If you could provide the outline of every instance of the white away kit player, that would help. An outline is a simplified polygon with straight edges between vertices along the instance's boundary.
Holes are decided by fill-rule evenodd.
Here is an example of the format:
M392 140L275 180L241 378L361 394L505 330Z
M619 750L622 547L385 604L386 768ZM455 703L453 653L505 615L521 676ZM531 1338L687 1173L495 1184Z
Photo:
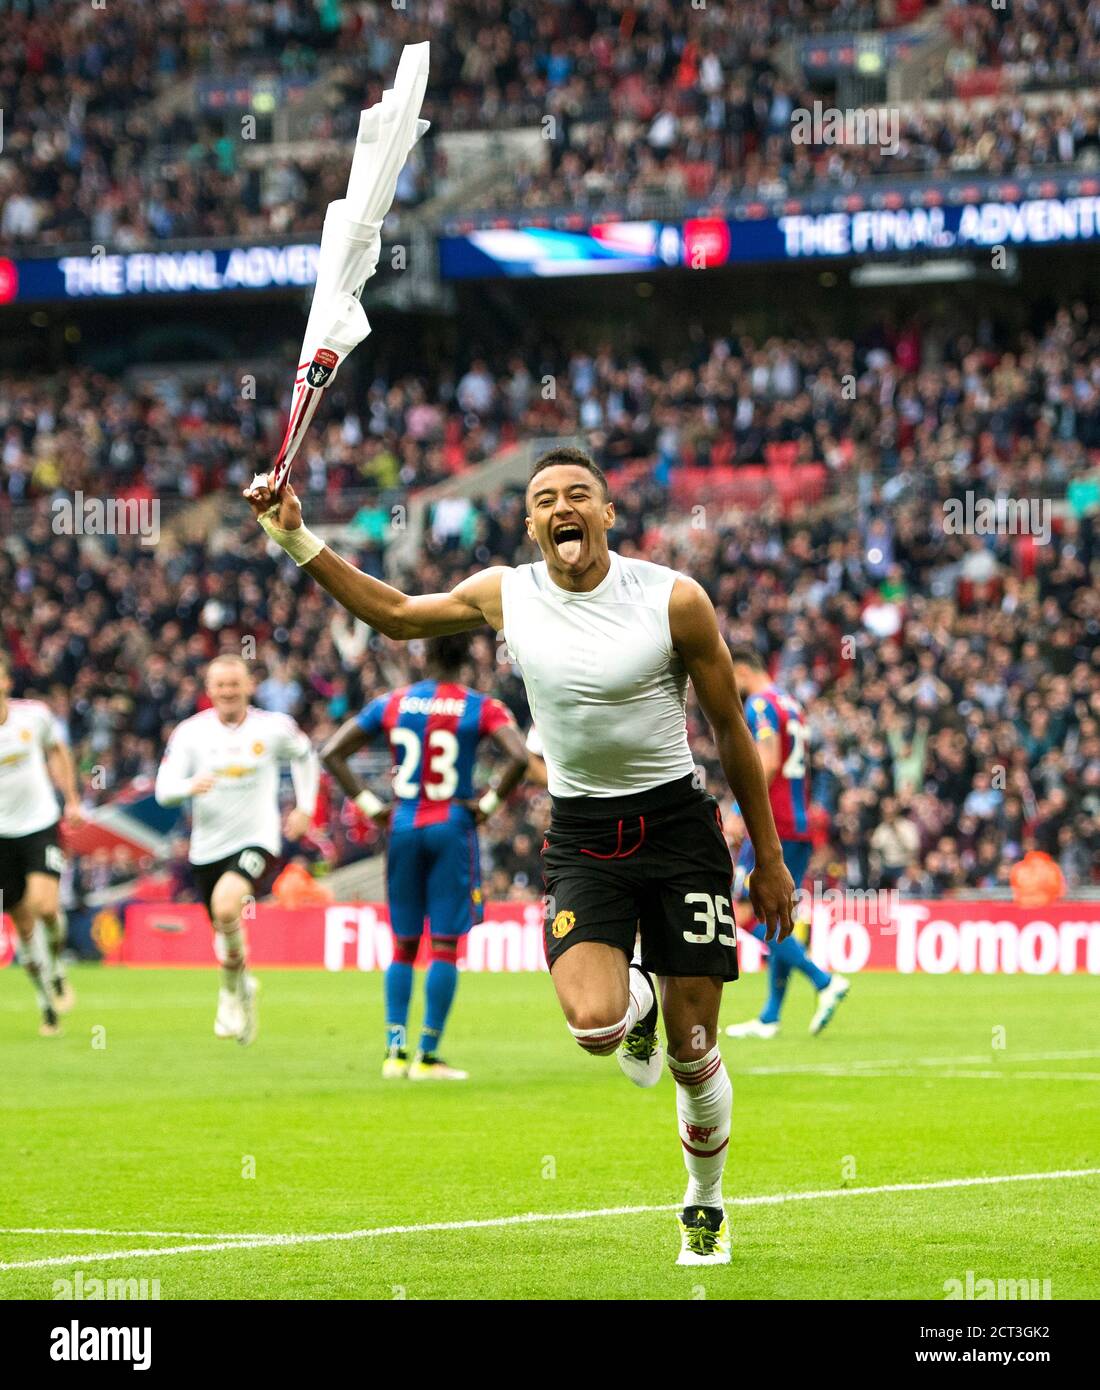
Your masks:
M757 857L750 890L758 919L781 939L791 932L794 885L785 867L758 755L749 732L711 601L699 584L668 569L613 555L606 544L615 513L601 469L579 450L557 449L537 460L527 488L527 532L542 554L536 565L491 568L464 579L450 594L409 596L354 569L308 531L289 480L290 463L315 397L369 327L355 300L377 261L375 245L400 167L424 124L417 117L427 78L427 44L405 48L392 92L385 93L377 119L363 113L346 199L326 216L312 316L323 342L308 337L298 361L295 400L286 438L269 473L255 477L245 494L267 534L352 614L392 639L441 636L488 625L504 635L521 672L542 739L553 814L543 857L547 901L544 947L568 1028L584 1051L597 1055L617 1053L622 1070L639 1086L653 1085L661 1076L663 1051L657 1038L658 988L677 1090L677 1118L688 1181L681 1218L680 1264L727 1263L731 1248L720 1183L729 1141L732 1090L716 1043L722 984L737 977L735 927L730 910L732 867L715 800L697 786L685 729L685 691L689 678L714 732L724 772L740 804ZM642 960L631 960L640 928Z
M722 984L738 977L732 905L733 869L716 800L698 784L686 733L685 696L689 679L711 726L724 772L742 810L757 859L749 887L757 917L781 940L791 929L795 886L784 864L760 759L745 720L730 658L710 599L698 583L665 567L615 554L607 546L615 512L602 470L579 449L558 448L536 459L527 487L527 528L541 555L537 563L479 571L445 594L407 595L353 568L306 528L293 490L256 482L245 492L267 534L347 609L385 635L398 640L490 627L503 634L521 673L544 752L552 814L542 853L545 894L544 944L551 977L570 1032L585 1053L617 1056L625 1075L643 1088L660 1082L663 1052L657 1033L659 995L676 1095L678 1134L688 1178L680 1220L680 1265L720 1264L732 1258L721 1183L730 1137L732 1090L717 1044ZM641 960L632 958L640 934Z
M220 945L221 981L214 1035L249 1044L258 1032L257 983L247 970L241 920L245 902L255 897L279 856L283 831L288 839L297 840L309 827L315 809L319 780L319 762L307 736L290 717L250 706L253 682L245 660L232 654L216 657L207 669L206 690L213 707L181 722L170 739L156 778L155 795L159 804L169 806L192 800L192 829L189 860ZM278 791L280 764L289 761L297 804L280 826Z
M10 913L18 935L17 955L33 986L42 1015L40 1031L45 1037L59 1033L58 1015L67 1012L74 1002L61 957L66 933L65 915L60 905L59 881L65 860L57 837L60 815L55 786L63 795L65 819L72 825L81 820L72 758L49 708L40 701L9 698L12 682L6 658L0 653L0 911Z

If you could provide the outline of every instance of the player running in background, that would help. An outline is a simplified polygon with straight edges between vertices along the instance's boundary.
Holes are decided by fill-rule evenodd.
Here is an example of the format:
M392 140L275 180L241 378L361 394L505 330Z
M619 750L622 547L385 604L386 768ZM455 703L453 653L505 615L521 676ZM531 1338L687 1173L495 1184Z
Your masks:
M72 756L48 707L43 702L10 698L12 682L7 659L0 653L0 911L9 913L15 925L18 938L17 955L33 986L42 1015L40 1034L51 1037L59 1032L58 1015L68 1012L75 1000L60 956L66 935L66 918L60 904L59 880L66 861L58 840L59 811L55 787L62 793L66 823L78 824L81 818Z
M348 720L321 751L324 765L363 813L390 827L387 861L387 891L394 942L393 960L385 975L386 1048L382 1077L418 1080L466 1080L467 1073L446 1065L437 1052L457 987L457 942L481 917L480 860L476 826L494 812L521 780L528 761L522 738L506 706L459 683L470 648L467 633L433 638L428 644L428 678L374 699L356 718ZM393 756L395 804L386 807L352 774L348 759L379 733L385 733ZM415 962L426 916L429 923L431 958L425 981L425 1018L417 1052L410 1066L405 1041ZM473 771L478 744L485 736L493 737L509 758L497 786L474 802Z
M813 853L809 825L809 775L806 725L800 705L772 683L757 652L749 645L738 645L731 649L735 678L767 781L772 810L782 845L784 861L800 891ZM801 943L794 935L768 946L769 992L760 1017L725 1028L728 1037L773 1038L777 1033L786 990L792 970L804 973L818 992L818 1004L809 1029L815 1035L827 1025L850 986L847 978L820 970ZM734 884L738 926L765 942L765 932L747 901L749 879L755 864L752 841L746 836L738 856Z
M721 1188L731 1126L732 1088L716 1042L722 985L738 976L731 898L732 866L716 800L699 787L686 733L686 688L689 677L715 736L724 773L738 800L757 854L750 890L757 917L781 938L791 933L794 887L783 860L764 778L711 601L700 584L666 567L610 552L606 539L616 517L602 470L581 450L560 447L537 459L526 486L527 532L541 553L541 562L479 571L445 594L409 596L347 564L304 526L293 488L274 496L260 478L244 492L266 533L348 610L393 639L443 635L488 625L501 632L520 671L543 744L553 813L542 855L547 902L543 935L552 978L570 1033L590 1056L617 1053L623 1073L640 1086L654 1086L662 1075L657 996L651 973L659 977L681 1145L689 1179L680 1220L680 1264L728 1264L731 1247ZM636 1171L645 1165L631 1137L629 1162ZM640 924L642 961L631 961Z
M280 855L283 830L288 840L297 840L309 829L316 803L320 769L309 739L290 717L250 706L253 680L244 658L229 653L212 659L207 669L205 687L213 707L180 722L170 739L156 777L155 797L163 807L192 801L192 832L189 855L193 876L220 944L221 983L214 1035L248 1045L258 1031L257 982L247 970L241 919L245 901L254 897ZM280 763L290 762L297 807L289 812L281 831L278 796Z

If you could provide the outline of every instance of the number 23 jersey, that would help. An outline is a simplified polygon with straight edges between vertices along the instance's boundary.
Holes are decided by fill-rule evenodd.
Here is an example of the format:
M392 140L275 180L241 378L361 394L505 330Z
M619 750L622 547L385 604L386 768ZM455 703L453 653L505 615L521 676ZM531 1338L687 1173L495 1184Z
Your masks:
M391 832L451 821L469 824L472 816L462 803L474 796L473 774L477 748L482 738L515 721L503 703L456 683L426 679L375 698L361 712L356 720L366 734L386 733L394 761L393 788L396 800L391 823Z

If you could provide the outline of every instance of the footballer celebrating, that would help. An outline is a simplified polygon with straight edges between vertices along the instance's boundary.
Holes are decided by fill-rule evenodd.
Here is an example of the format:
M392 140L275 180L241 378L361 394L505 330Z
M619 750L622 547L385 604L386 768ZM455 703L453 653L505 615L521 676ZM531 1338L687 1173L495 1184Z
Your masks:
M220 944L221 982L214 1034L248 1045L258 1031L257 982L247 970L241 920L245 902L255 896L279 857L282 839L278 794L280 763L290 762L297 806L285 817L285 837L295 841L309 828L315 808L319 783L319 763L308 738L290 717L250 706L253 681L244 658L230 654L217 656L207 667L205 687L212 706L180 723L169 740L156 778L155 797L163 807L192 802L192 832L189 855L195 881Z
M677 571L610 552L606 537L616 518L603 473L583 451L558 447L536 461L528 482L526 527L542 556L538 563L485 569L443 594L410 596L355 569L303 526L299 503L289 486L276 498L259 478L245 492L266 533L348 610L394 640L455 633L487 624L503 635L521 674L543 746L553 813L543 852L546 905L544 936L551 976L570 1032L593 1055L618 1054L622 1070L639 1086L655 1085L662 1073L656 976L676 1091L679 1135L688 1178L680 1224L680 1264L729 1263L730 1243L721 1187L731 1126L732 1088L716 1042L722 985L738 976L731 894L732 866L716 800L698 786L686 732L686 685L689 678L713 730L725 774L738 801L757 855L750 890L757 918L783 940L791 931L794 886L783 860L766 784L711 602L700 585ZM640 930L641 962L631 961Z
M395 955L385 974L386 1050L382 1075L386 1079L466 1081L467 1073L444 1062L437 1052L457 988L457 943L481 917L480 856L476 826L498 808L520 781L528 762L524 742L507 707L459 683L470 650L467 633L434 638L428 644L428 678L375 698L354 718L347 721L322 750L322 762L363 813L388 826L387 891ZM353 774L347 759L379 733L385 733L394 761L394 805L385 805ZM425 1017L418 1048L410 1065L405 1045L414 966L426 916L429 924L431 960L425 978ZM497 786L474 800L473 773L477 749L483 737L491 737L508 757Z
M34 989L42 1017L40 1033L46 1037L59 1033L58 1015L68 1011L74 1001L61 958L67 928L58 884L66 861L58 840L60 814L55 788L63 795L65 821L76 825L81 818L72 757L59 732L51 710L41 701L10 698L12 682L7 659L0 653L0 912L10 913L18 936L17 954Z

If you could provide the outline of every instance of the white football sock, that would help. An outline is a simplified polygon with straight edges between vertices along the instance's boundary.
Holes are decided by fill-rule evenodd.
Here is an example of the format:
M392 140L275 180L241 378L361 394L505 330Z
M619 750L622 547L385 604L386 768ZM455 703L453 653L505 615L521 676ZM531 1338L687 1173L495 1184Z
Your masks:
M244 943L239 919L226 928L218 927L221 940L221 977L222 987L236 994L239 990L245 967Z
M640 970L633 969L629 971L628 984L630 1002L627 1015L632 1018L627 1031L634 1027L636 1023L645 1018L652 1008L655 1001L653 990L649 980ZM635 1010L632 1016L631 1010Z
M17 947L17 957L22 965L35 991L40 1008L44 1011L52 1006L49 984L48 960L44 939L36 925L29 942L24 942L20 937Z
M65 980L65 968L60 954L67 938L67 917L63 909L59 909L55 915L39 919L41 925L49 971L51 980Z
M683 1205L722 1206L722 1175L728 1151L733 1097L732 1085L721 1058L719 1050L716 1046L698 1061L684 1062L669 1057L669 1066L677 1085L676 1095L680 1137L688 1179Z
M638 971L631 971L629 978L629 996L627 1012L619 1023L600 1029L580 1030L568 1025L569 1030L582 1048L593 1055L607 1055L617 1050L626 1035L652 1008L654 1000L653 991L645 977Z

